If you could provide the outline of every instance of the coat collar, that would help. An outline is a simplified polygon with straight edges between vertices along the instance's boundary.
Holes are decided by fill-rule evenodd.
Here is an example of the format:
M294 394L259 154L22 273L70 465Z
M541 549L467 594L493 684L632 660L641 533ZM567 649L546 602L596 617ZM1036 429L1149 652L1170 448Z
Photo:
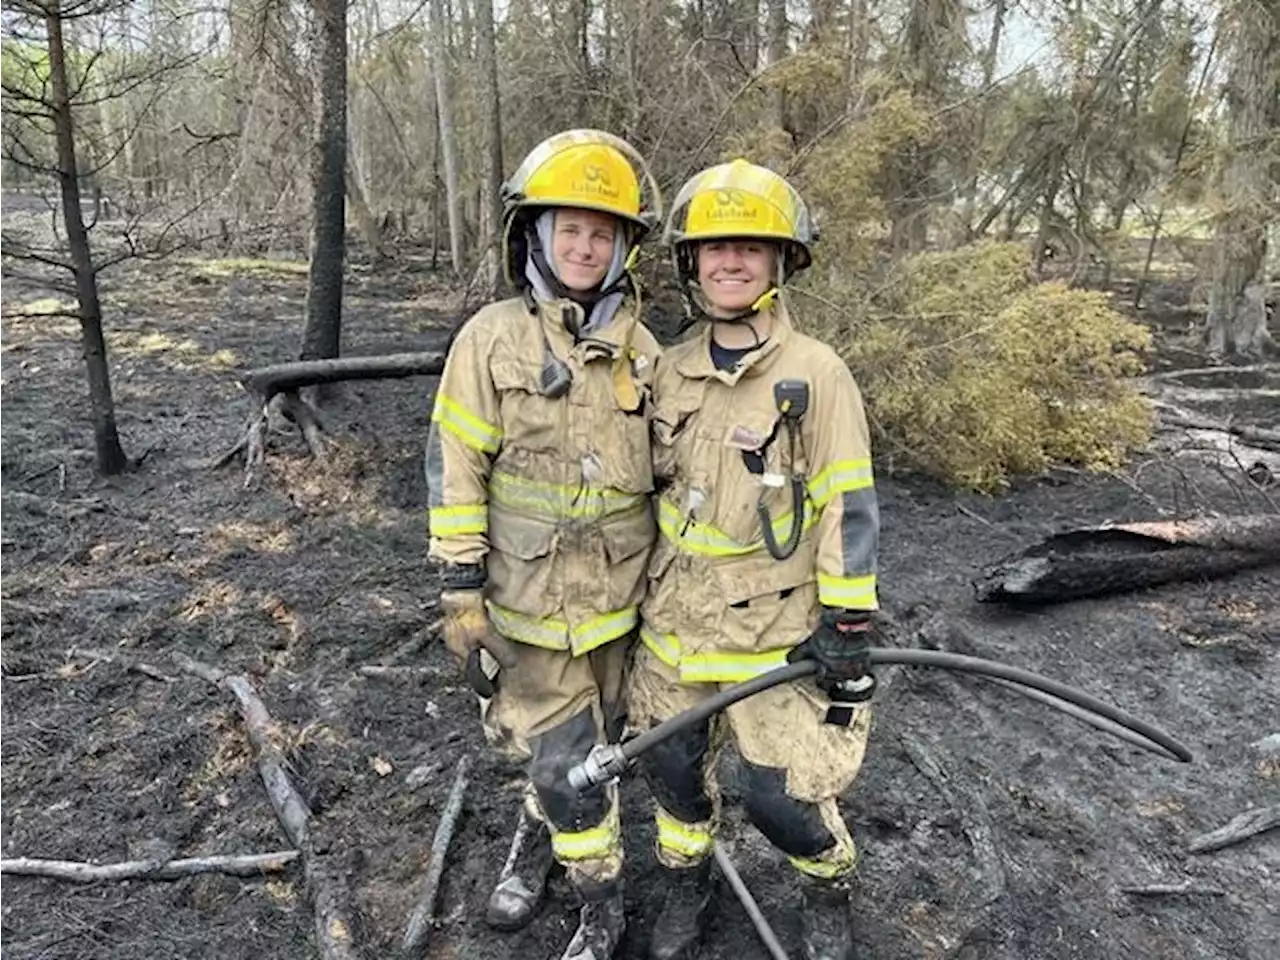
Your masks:
M692 379L716 379L731 386L743 378L763 374L772 366L778 353L794 335L794 327L783 299L780 295L769 309L772 314L772 324L769 338L762 347L747 354L731 372L717 369L711 359L712 324L708 323L697 339L693 348L682 356L675 364L677 370L682 376Z

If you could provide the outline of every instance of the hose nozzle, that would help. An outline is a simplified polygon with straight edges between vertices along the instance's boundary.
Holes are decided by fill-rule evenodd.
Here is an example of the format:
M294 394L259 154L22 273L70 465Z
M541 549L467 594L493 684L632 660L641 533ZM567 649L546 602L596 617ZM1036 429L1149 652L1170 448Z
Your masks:
M627 769L629 762L620 744L601 744L593 747L584 761L568 770L568 781L573 788L580 792L595 786L599 786L617 778Z

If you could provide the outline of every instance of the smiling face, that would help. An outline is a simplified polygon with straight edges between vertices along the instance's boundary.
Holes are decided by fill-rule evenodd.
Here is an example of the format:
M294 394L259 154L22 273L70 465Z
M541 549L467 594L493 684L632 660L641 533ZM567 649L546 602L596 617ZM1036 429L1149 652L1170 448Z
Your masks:
M561 208L556 211L552 254L555 271L566 288L576 293L586 293L597 289L604 280L613 257L615 237L620 225L617 218L610 214L580 208Z
M776 246L768 241L747 238L706 240L697 247L698 282L713 315L730 317L747 310L774 285L778 259Z

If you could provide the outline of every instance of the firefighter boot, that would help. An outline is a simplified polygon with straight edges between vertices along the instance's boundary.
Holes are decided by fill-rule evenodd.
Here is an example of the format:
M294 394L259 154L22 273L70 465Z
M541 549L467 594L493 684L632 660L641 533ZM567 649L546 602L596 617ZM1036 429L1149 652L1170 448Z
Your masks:
M802 892L802 946L804 960L855 960L848 883L847 879L823 880L805 877Z
M625 930L625 914L621 880L615 880L604 883L579 882L578 887L584 902L581 908L579 925L571 941L559 960L610 960L618 947Z
M707 859L691 868L679 869L664 869L663 876L667 892L662 910L654 926L649 949L650 960L690 960L695 954L701 936L703 923L711 898L711 861Z
M485 916L486 923L494 929L512 931L522 928L530 921L544 895L549 874L554 865L550 832L545 824L523 813L512 844L507 866L489 898Z

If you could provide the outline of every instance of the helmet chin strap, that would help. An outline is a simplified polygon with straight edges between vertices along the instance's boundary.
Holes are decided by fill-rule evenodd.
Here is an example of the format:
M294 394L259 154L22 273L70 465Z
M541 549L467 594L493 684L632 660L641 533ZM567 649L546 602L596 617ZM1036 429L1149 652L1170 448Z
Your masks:
M704 320L711 323L723 323L737 325L747 325L756 337L756 348L762 343L751 322L757 315L773 306L780 294L780 285L776 283L772 285L745 310L729 316L719 316L707 309L698 284L692 277L686 277L682 286L682 293L689 322L682 328L681 332L700 320ZM781 277L784 267L783 252L779 250L775 277ZM693 269L696 270L696 257L692 262Z

